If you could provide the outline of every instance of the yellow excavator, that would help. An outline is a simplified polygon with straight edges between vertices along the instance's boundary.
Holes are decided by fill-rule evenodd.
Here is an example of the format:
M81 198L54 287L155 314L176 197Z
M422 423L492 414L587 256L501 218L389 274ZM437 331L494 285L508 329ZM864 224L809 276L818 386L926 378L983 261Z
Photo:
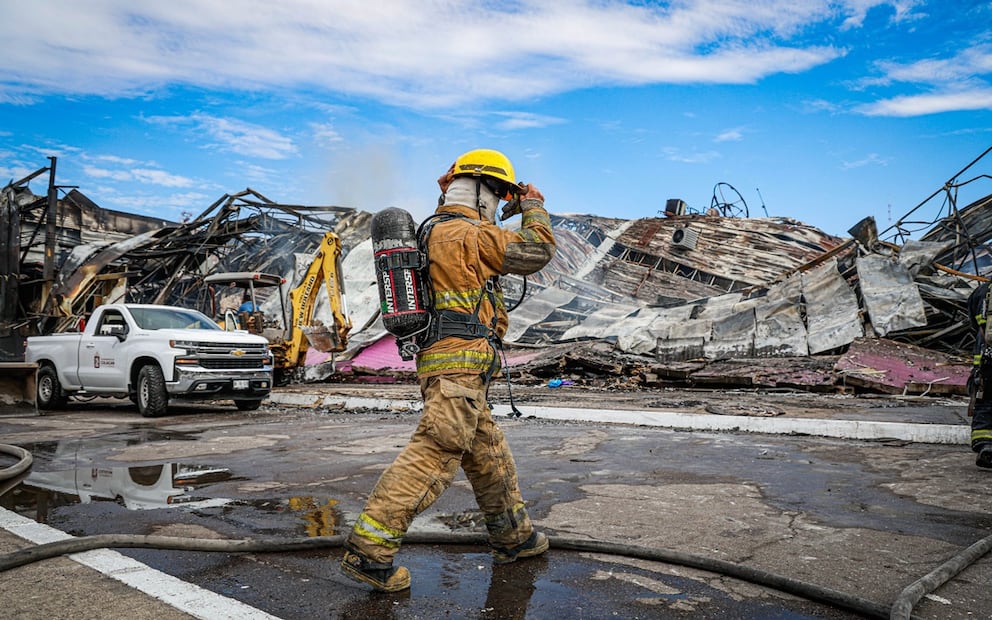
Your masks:
M282 276L257 272L225 272L208 275L204 281L212 291L213 313L226 330L242 329L265 336L269 340L274 359L275 382L286 384L304 364L308 348L312 347L318 351L331 353L345 351L352 324L347 309L341 265L342 246L339 237L334 233L326 232L314 258L297 286L289 291L289 304L284 298L282 285L286 282ZM266 289L272 287L278 291L282 320L266 315L260 309L259 296L267 299ZM321 286L325 288L334 325L329 327L313 317Z

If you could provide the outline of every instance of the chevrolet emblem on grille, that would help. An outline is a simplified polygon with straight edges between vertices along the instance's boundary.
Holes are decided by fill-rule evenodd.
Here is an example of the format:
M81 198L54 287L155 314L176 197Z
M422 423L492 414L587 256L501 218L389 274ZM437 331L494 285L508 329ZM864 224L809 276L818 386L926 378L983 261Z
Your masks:
M239 349L235 349L230 352L232 356L243 356L246 352L243 350Z

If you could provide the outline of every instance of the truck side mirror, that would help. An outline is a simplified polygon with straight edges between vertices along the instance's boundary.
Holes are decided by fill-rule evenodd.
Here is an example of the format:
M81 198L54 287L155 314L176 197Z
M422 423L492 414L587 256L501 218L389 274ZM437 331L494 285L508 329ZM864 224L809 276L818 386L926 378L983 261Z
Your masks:
M125 325L106 325L101 330L103 334L111 336L115 336L119 341L123 342L126 336Z

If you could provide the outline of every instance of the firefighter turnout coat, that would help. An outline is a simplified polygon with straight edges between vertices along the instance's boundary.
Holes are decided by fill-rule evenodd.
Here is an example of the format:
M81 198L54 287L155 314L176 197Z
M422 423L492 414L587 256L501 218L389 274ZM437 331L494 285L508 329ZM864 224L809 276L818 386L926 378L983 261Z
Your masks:
M479 221L475 209L466 206L450 205L439 207L436 213L460 216L438 223L431 232L428 242L429 272L433 287L433 302L435 311L452 311L470 315L478 309L478 318L484 326L494 325L495 335L500 339L506 334L508 319L501 292L496 289L491 297L486 293L493 277L510 273L524 275L540 271L551 259L556 251L550 220L540 200L523 200L521 227L516 231L506 230L486 221ZM444 337L417 354L417 373L422 378L439 375L469 372L486 373L498 366L499 360L491 344L484 339L467 340L456 337Z

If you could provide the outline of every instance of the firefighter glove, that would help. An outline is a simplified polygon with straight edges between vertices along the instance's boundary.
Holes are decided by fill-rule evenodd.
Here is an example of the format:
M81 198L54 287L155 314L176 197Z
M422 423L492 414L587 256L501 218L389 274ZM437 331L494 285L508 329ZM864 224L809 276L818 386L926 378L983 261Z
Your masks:
M439 177L437 181L442 193L442 194L446 193L454 177L455 164L453 163L449 169L443 174Z

